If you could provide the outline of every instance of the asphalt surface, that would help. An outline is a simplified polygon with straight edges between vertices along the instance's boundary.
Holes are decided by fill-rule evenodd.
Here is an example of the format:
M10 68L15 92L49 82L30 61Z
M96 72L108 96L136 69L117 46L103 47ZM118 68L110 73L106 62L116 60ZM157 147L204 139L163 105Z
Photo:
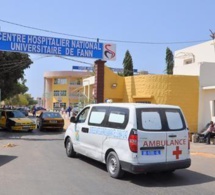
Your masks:
M144 194L167 195L179 195L183 194L190 195L214 195L215 173L214 169L215 149L215 145L207 145L203 143L190 143L191 151L192 166L187 169L179 170L172 174L142 174L140 175L126 174L124 178L120 180L112 179L106 171L106 166L101 163L79 155L75 158L69 158L66 156L65 149L63 145L64 132L60 131L43 131L35 130L32 132L14 132L0 131L0 181L0 195L10 195L14 194L19 195L65 195L69 194L80 195L92 194L105 195L124 195L131 194L140 195ZM69 123L68 119L65 121Z

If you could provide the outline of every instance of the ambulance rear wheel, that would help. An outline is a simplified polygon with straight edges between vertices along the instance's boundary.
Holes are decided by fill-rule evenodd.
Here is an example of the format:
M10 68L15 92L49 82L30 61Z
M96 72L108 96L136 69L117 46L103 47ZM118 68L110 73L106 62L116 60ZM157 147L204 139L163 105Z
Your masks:
M117 154L114 152L110 152L107 157L106 164L107 170L109 173L111 177L116 178L120 178L124 175L124 171L121 168L121 167Z
M76 152L74 150L72 142L70 138L67 138L66 143L66 153L68 157L75 157L76 156Z

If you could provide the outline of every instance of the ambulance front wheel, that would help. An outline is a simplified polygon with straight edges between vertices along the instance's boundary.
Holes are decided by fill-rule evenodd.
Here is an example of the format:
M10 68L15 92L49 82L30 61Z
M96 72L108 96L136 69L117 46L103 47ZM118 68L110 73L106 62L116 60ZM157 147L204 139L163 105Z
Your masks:
M72 142L70 138L67 138L66 143L66 153L68 157L75 157L76 156L76 152L74 150Z
M121 167L117 154L114 152L110 152L107 157L106 164L107 170L109 173L111 177L116 178L120 178L124 175L124 171L121 168Z

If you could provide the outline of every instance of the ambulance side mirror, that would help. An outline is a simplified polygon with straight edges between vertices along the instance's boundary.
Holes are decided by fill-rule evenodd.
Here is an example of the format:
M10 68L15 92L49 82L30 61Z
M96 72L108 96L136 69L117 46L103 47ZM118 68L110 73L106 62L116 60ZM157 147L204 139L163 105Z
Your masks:
M73 115L70 119L71 124L72 123L76 123L76 117L74 116Z

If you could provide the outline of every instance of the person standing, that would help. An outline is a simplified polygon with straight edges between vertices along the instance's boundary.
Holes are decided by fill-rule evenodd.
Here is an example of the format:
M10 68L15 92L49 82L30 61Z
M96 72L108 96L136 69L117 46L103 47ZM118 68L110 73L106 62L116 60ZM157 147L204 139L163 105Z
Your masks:
M67 109L66 110L66 114L68 111L68 115L70 118L71 108L69 105Z
M35 118L36 114L36 106L34 105L31 110L32 112L32 114Z

